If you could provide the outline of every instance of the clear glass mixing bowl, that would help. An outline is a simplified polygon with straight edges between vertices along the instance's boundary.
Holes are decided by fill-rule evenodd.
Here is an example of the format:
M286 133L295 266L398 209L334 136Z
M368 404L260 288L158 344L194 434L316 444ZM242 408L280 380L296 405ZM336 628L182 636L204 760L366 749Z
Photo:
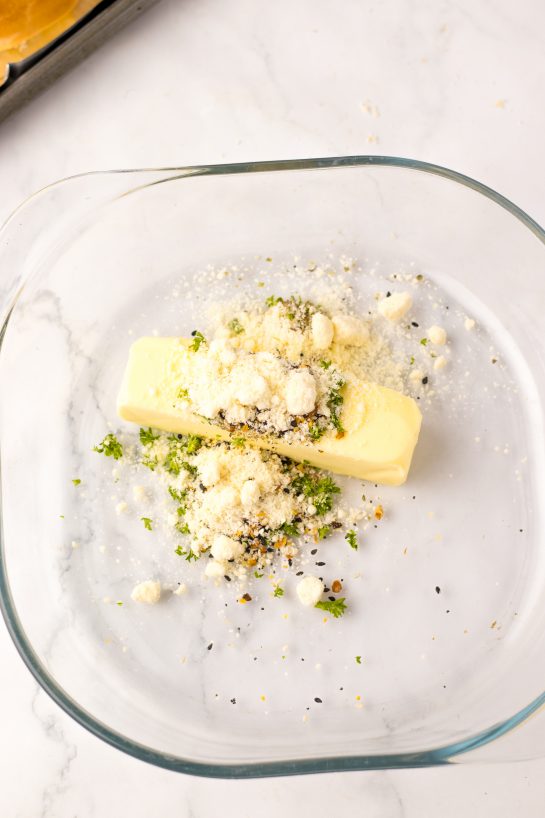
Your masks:
M0 276L12 282L0 338L0 428L2 525L0 587L3 616L21 656L39 683L68 714L111 745L159 766L203 775L236 777L438 764L471 757L515 758L542 753L545 734L542 716L515 732L545 702L545 580L543 403L545 395L545 232L524 213L489 188L444 168L403 159L364 156L217 166L93 173L61 181L36 194L16 211L0 233ZM360 261L364 271L353 287L368 286L367 273L418 272L438 284L451 301L441 317L452 339L452 385L464 384L465 403L443 400L428 412L408 485L380 492L392 519L356 554L362 581L355 589L354 564L339 547L338 568L353 586L351 614L325 624L286 598L233 609L225 591L193 584L186 598L170 598L153 610L114 603L127 598L138 572L161 570L139 527L124 528L111 510L111 468L90 451L115 419L115 395L131 338L151 332L185 334L198 324L205 297L227 292L208 284L174 307L166 297L174 282L206 266L251 261L261 276L266 259L295 256L309 260L344 254ZM462 328L465 313L478 321L472 334ZM433 298L420 304L433 317Z

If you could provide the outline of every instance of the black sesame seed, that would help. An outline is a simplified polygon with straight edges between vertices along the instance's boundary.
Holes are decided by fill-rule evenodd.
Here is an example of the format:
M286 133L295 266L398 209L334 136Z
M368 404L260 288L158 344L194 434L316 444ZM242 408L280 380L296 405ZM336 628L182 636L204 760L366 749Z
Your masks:
M229 701L233 704L236 704L236 698L233 698Z
M422 379L422 384L426 385L428 382L428 376L424 376Z
M335 596L329 596L328 599L333 602L334 600L335 602Z
M435 586L435 591L438 595L439 594L441 593L441 589L440 586Z
M317 703L322 703L322 699L318 697L315 697L314 700Z
M387 291L386 295L387 299L389 297L391 297L391 292L389 291Z
M224 575L224 579L228 582L232 581L231 580L231 579L228 575Z
M211 643L207 646L207 650L210 651L212 649L213 645L213 643Z
M411 322L412 323L410 324L414 327L418 328L419 326L420 325L416 322L415 321Z
M302 571L300 571L296 573L296 576L302 576L304 572Z
M316 549L312 549L310 553L312 554L310 555L314 555L316 554L318 549L314 548Z
M321 567L325 565L326 563L324 561L320 561L315 563L317 567L318 566Z

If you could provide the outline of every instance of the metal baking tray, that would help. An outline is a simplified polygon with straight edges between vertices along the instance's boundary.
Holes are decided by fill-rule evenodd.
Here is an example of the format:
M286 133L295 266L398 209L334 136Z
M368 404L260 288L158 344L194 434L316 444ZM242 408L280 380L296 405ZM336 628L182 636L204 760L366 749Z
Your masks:
M158 0L102 0L66 30L55 37L34 53L16 62L9 64L6 76L0 87L0 123L15 111L52 83L59 77L84 59L119 29L153 4Z

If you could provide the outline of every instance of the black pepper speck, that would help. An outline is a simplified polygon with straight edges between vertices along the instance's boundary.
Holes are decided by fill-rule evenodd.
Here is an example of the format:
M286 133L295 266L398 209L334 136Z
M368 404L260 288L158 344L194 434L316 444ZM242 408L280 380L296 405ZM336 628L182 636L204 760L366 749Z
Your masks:
M212 649L213 645L213 643L209 643L211 644L208 644L207 649L209 652Z
M322 703L322 699L318 697L315 697L314 700L317 703Z

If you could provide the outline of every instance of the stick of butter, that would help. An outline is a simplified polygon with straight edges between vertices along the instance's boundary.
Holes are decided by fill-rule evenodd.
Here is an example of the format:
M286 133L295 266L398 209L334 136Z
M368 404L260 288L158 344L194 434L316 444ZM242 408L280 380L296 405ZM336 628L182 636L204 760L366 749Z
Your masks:
M406 481L421 425L421 414L414 400L395 391L375 384L363 383L357 385L347 384L343 391L342 423L346 434L338 438L333 430L314 442L288 442L282 438L255 434L248 438L252 444L333 472L388 485L400 485ZM189 409L181 408L177 395L184 382L184 363L187 368L188 354L188 339L144 337L132 344L118 400L118 414L125 420L175 433L191 434L225 440L242 435L239 429L232 433L212 424Z

